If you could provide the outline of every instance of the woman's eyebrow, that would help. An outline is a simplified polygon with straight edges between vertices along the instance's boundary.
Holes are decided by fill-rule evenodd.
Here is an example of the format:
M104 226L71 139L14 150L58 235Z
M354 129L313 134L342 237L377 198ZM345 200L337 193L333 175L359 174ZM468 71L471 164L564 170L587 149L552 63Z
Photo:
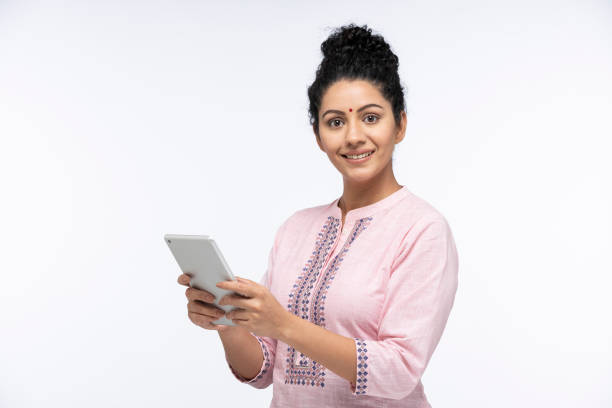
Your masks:
M383 107L377 104L372 103L363 106L356 111L359 112L367 108L372 107L377 107L383 109L385 109ZM334 113L342 115L344 115L344 112L339 110L335 110L329 109L331 110L327 110L322 116L323 117L328 114L330 113Z

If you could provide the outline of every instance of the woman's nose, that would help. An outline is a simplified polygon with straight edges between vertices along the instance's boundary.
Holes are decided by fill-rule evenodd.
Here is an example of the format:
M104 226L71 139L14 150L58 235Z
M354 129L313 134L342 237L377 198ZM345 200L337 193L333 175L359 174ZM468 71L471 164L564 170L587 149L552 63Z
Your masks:
M346 137L349 142L355 142L360 140L364 138L362 131L357 124L351 124L347 125L347 130Z

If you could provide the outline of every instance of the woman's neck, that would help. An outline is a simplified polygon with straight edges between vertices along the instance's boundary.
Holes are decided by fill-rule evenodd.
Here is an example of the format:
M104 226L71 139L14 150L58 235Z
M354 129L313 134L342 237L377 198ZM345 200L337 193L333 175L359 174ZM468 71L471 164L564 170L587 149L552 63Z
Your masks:
M346 215L349 211L369 205L379 201L399 190L403 187L393 178L390 183L380 184L382 183L375 184L373 183L367 186L362 185L360 186L348 185L345 182L345 188L342 196L339 200L337 205L341 209L342 217L341 231L343 228Z

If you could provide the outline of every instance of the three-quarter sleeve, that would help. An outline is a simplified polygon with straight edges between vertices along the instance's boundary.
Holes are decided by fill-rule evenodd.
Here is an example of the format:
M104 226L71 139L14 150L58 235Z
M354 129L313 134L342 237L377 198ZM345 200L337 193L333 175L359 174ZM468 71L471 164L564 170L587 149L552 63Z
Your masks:
M440 339L452 308L458 284L458 256L451 230L444 218L440 217L419 223L403 236L396 255L392 262L379 324L378 338L374 340L354 337L356 352L356 383L350 382L350 389L354 395L366 395L398 400L410 395L418 384Z
M249 380L246 379L237 373L226 358L226 362L235 378L241 382L260 389L268 387L273 381L273 370L276 351L277 339L264 336L258 336L251 333L258 341L260 346L263 357L262 364L259 371L256 376ZM276 257L281 239L281 235L286 223L285 223L276 231L274 242L268 256L268 266L266 271L259 282L270 290Z
M267 337L254 336L259 342L262 351L263 357L262 365L257 375L249 380L246 379L238 374L227 360L226 361L232 373L236 379L243 383L249 384L255 388L262 389L268 387L273 381L273 365L276 347L276 339L272 339Z
M268 387L273 381L273 369L276 350L276 346L277 340L273 338L262 336L257 336L250 333L258 340L263 357L262 364L259 371L256 376L249 380L246 379L237 373L228 361L226 355L226 361L232 373L236 379L243 383L249 384L255 388L262 389ZM268 288L270 288L268 279L270 268L273 263L274 248L270 251L269 260L269 267L260 281L260 283Z

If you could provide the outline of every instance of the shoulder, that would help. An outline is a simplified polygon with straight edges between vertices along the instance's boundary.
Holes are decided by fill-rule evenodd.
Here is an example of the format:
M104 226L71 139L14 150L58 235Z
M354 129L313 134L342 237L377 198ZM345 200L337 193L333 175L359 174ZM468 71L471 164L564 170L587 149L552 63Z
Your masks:
M386 214L391 217L387 220L390 229L394 230L391 247L396 259L400 258L408 253L422 249L427 251L434 247L443 248L454 244L453 234L446 218L436 207L426 200L410 191L403 200L393 209L392 213Z
M450 256L454 257L455 261L449 261L449 265L456 263L456 250L453 234L445 216L429 202L415 195L411 194L405 201L399 210L397 233L394 237L394 243L391 268L394 271L399 265L406 262L427 264L440 259L446 259Z
M395 217L398 225L402 225L406 232L411 229L423 229L432 224L449 226L446 217L433 205L428 201L410 191L395 209Z

